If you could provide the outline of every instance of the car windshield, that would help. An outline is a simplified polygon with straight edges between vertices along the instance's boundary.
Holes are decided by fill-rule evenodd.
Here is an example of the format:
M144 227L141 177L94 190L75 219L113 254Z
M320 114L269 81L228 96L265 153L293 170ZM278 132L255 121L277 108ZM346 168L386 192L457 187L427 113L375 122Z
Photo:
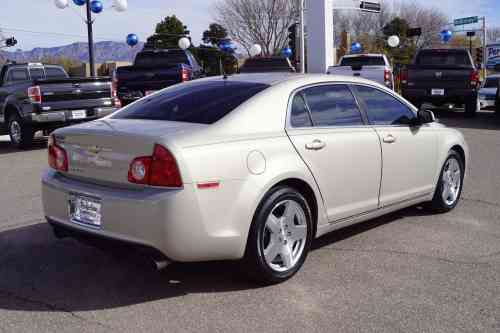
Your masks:
M485 83L484 88L498 88L499 84L499 82L500 78L487 78Z
M167 89L164 91L141 100L121 110L112 117L115 119L136 119L170 121L206 124L211 124L221 119L253 96L269 87L269 85L258 83L221 80L220 81L198 82L194 82L188 85L180 85Z
M385 64L383 57L379 56L361 56L357 57L346 57L341 60L340 66L384 66Z
M179 64L189 64L189 61L185 51L179 50L168 50L170 51L152 52L143 52L138 54L135 60L134 65L138 67L152 67L173 66Z
M437 50L433 50L431 51L424 51L419 54L417 58L416 64L423 66L441 66L464 67L471 67L471 61L466 51L459 51Z

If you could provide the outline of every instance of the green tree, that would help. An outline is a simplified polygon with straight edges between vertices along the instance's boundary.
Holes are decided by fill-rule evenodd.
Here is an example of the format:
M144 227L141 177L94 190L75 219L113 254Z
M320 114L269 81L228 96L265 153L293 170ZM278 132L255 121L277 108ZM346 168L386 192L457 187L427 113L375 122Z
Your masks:
M220 40L225 39L227 39L228 34L226 29L221 25L216 23L213 23L209 25L209 29L203 32L203 34L202 39L205 44L210 44L214 46L217 46Z
M393 64L409 64L412 60L416 51L416 45L413 39L407 37L408 30L410 29L409 23L406 20L399 17L395 17L394 19L385 25L382 31L386 39L393 35L397 35L400 39L400 44L397 48L392 48L385 44L385 51L389 56L392 60Z
M156 25L155 34L151 36L147 39L146 47L157 48L178 48L178 40L182 37L186 35L186 31L187 27L174 15L168 16Z

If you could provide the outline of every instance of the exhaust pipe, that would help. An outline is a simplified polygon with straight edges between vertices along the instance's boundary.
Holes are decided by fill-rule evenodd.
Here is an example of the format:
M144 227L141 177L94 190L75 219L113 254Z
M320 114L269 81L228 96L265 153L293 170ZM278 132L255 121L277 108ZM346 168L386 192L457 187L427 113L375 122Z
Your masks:
M154 266L158 272L164 269L171 264L171 262L166 260L157 260L153 259Z

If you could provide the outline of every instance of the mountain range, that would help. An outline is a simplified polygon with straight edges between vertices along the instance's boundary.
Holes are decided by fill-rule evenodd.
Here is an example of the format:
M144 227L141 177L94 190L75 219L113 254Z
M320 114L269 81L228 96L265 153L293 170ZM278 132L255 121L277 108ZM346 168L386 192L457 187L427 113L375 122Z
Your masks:
M42 48L35 48L30 51L0 51L0 61L7 59L18 62L34 62L39 61L44 58L62 57L70 58L82 62L88 62L88 43L74 43L72 44L58 47ZM103 63L107 61L119 61L132 62L138 52L142 50L143 46L143 42L132 48L125 43L109 41L95 42L95 59L96 63Z

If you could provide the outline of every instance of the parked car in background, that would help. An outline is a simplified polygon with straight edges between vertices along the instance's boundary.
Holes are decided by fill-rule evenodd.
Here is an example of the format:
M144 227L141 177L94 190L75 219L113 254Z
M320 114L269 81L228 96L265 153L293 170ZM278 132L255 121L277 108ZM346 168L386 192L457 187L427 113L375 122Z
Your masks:
M331 231L422 202L437 212L451 211L458 204L468 163L468 147L461 133L434 122L432 111L420 111L389 89L371 81L341 76L285 74L244 74L198 80L168 88L128 106L102 120L58 130L51 136L48 148L50 169L42 176L42 192L44 213L56 236L124 242L140 248L149 254L160 268L170 261L182 262L243 259L246 274L266 283L281 282L293 276L302 266L314 239Z
M423 103L429 103L438 107L445 105L464 106L466 115L469 116L474 116L478 108L478 91L480 88L480 71L475 67L474 62L468 50L464 49L425 49L418 52L412 65L408 65L406 69L401 72L401 84L402 94L405 98L413 103L417 108L421 107Z
M491 110L495 110L495 102L500 81L500 74L495 75L491 75L487 77L479 91L478 96L481 109Z
M27 148L31 145L36 132L42 130L48 133L57 128L77 123L96 119L114 112L119 106L113 97L111 78L70 78L62 67L37 63L20 64L14 63L9 63L0 68L0 134L8 134L14 147Z
M175 84L196 79L204 76L204 71L195 58L188 50L176 49L153 49L143 51L138 53L132 66L119 67L115 72L113 78L113 83L116 87L117 95L123 106L124 106L152 93Z
M337 66L332 66L328 69L327 74L352 76L356 77L360 77L377 82L391 89L394 89L394 77L391 65L387 57L382 54L355 54L343 56Z
M296 70L288 58L284 57L254 57L246 59L244 63L241 67L239 71L241 73L274 73L279 72L288 73L292 73L296 72Z

